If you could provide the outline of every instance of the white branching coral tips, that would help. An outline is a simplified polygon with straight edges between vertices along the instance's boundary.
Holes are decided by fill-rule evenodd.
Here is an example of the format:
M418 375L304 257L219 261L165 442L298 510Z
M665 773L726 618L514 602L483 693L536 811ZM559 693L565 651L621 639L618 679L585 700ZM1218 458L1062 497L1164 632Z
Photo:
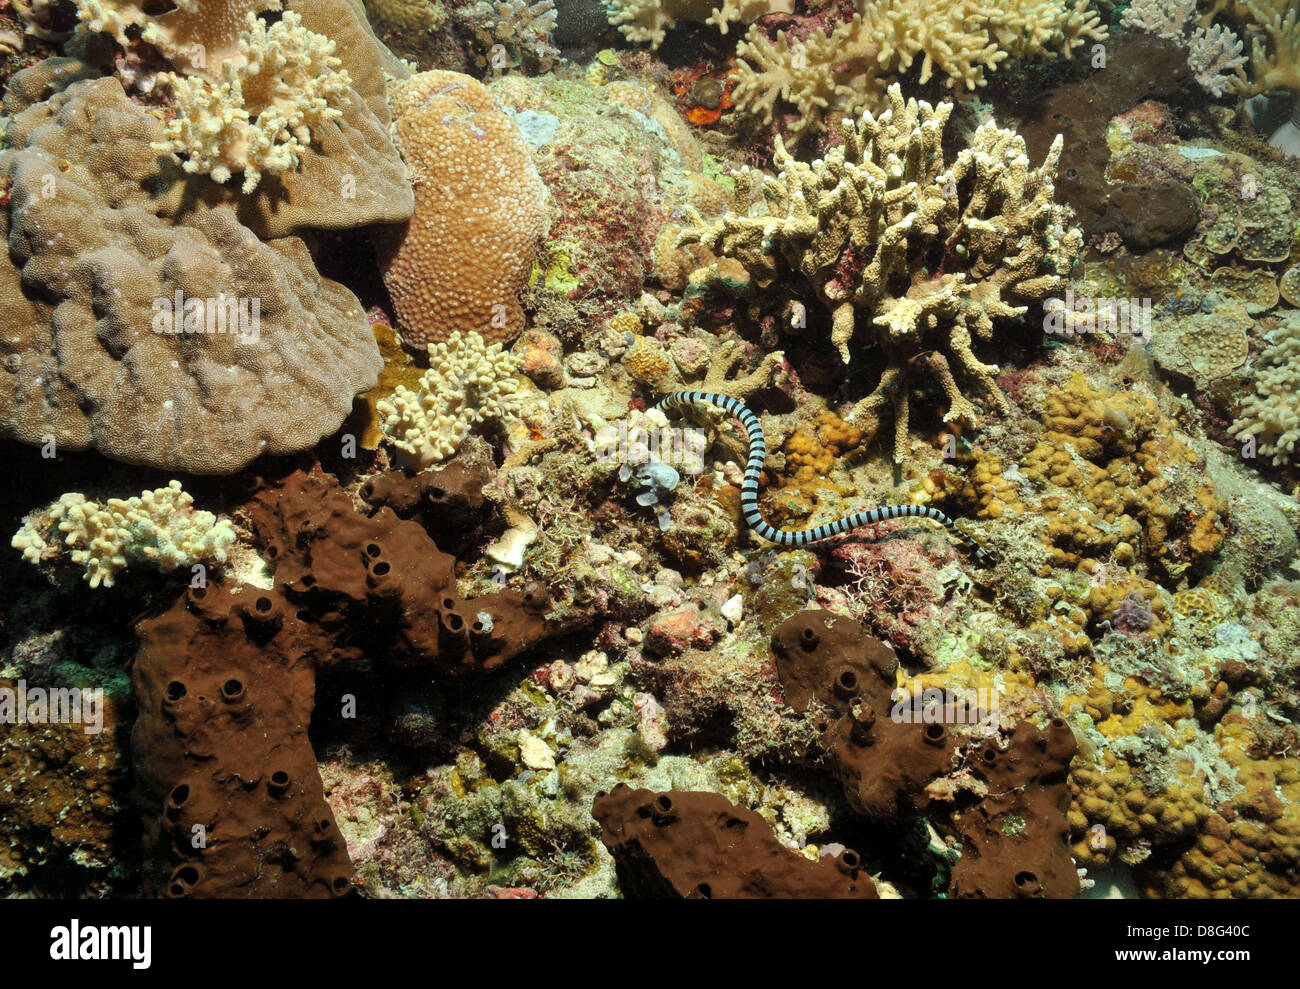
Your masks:
M87 30L111 33L123 47L128 47L134 34L157 48L174 66L187 74L201 77L215 83L221 81L224 64L241 60L238 44L239 33L249 14L281 10L281 0L173 0L172 8L158 13L145 12L156 6L141 0L77 0L78 15Z
M662 44L667 30L672 29L678 20L690 21L714 25L724 34L728 33L729 25L736 22L748 24L769 13L789 13L793 11L793 0L611 0L607 4L608 18L630 42L648 42L655 50Z
M1009 58L1068 57L1087 41L1104 41L1108 34L1090 0L1045 0L1030 4L1015 0L878 0L858 3L858 12L850 19L797 40L780 31L773 42L756 25L736 48L741 59L733 98L738 109L771 122L778 99L796 111L788 127L792 142L820 131L836 116L853 116L882 107L887 86L919 61L919 82L924 85L936 74L953 91L972 91L987 84L986 74Z
M866 328L889 357L880 385L854 408L849 420L857 424L891 400L895 415L895 458L904 458L909 418L909 379L919 374L938 381L950 402L945 420L975 424L975 408L957 386L954 371L976 381L1001 409L1007 405L993 378L998 367L981 363L972 352L972 340L990 341L996 320L1022 317L1028 300L1042 300L1061 290L1082 246L1082 232L1070 226L1071 210L1055 201L1054 179L1063 144L1059 136L1042 167L1031 169L1023 138L988 121L949 165L945 160L941 141L953 104L905 101L897 84L887 90L888 110L841 123L844 142L810 165L792 158L778 137L774 160L781 173L774 178L747 170L736 177L733 209L718 221L689 230L679 241L699 243L742 264L760 288L798 271L831 313L831 339L846 364L851 360L851 342Z
M135 562L147 562L163 572L201 562L224 563L236 537L232 524L206 511L194 511L192 496L182 490L181 482L174 480L165 488L142 492L141 496L96 503L79 493L67 493L43 512L30 515L10 542L34 565L64 556L84 568L84 575L91 587L112 586L118 572Z
M1239 441L1256 443L1258 453L1271 456L1274 465L1280 466L1297 461L1296 447L1300 440L1300 314L1291 311L1284 323L1270 335L1275 342L1259 355L1254 392L1243 399L1238 411L1237 420L1228 432Z
M156 150L184 155L184 168L224 183L236 172L244 173L243 192L247 194L257 187L263 173L278 173L298 168L300 154L311 145L313 131L340 117L350 98L351 78L334 54L334 42L302 27L300 15L288 11L280 22L269 26L250 12L239 41L240 58L223 63L223 82L214 83L205 78L168 73L163 76L173 90L176 116L166 124L165 140L156 144Z
M502 344L486 345L482 337L472 332L464 336L457 330L445 342L429 345L430 365L415 391L400 385L390 397L377 403L381 430L388 441L397 449L399 462L412 469L421 469L451 456L477 424L492 421L505 421L518 417L522 409L520 358L502 350Z

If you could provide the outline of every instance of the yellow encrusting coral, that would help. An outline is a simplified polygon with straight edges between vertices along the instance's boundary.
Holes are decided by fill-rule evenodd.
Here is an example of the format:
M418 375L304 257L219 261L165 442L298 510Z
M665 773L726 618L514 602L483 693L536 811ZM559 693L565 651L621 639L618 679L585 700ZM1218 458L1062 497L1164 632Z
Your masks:
M182 490L181 482L173 479L168 486L126 499L110 499L102 504L88 500L82 493L67 493L42 513L29 516L11 541L12 547L21 551L24 559L35 564L54 559L66 552L70 561L84 567L84 576L92 588L113 585L117 574L134 562L145 561L163 572L202 561L224 563L236 537L232 524L206 511L194 511L192 496Z

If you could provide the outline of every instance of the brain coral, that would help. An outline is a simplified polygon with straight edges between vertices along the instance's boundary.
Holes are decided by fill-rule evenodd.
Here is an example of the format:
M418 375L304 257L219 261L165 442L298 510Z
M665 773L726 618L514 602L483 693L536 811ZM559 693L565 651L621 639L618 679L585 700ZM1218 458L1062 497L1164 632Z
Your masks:
M524 317L516 296L529 274L537 247L547 228L547 191L535 169L530 152L511 117L502 111L485 88L473 78L446 70L419 73L395 87L393 97L394 130L415 186L415 215L398 236L380 235L380 261L405 344L418 347L447 340L454 331L479 333L488 343L509 341L523 329Z
M338 427L351 409L353 396L376 383L381 361L366 315L349 290L318 276L304 242L295 236L262 243L225 207L209 207L193 191L182 171L151 149L162 136L162 123L144 108L129 101L116 78L81 81L12 118L0 172L11 183L9 208L0 218L13 263L0 265L0 296L7 321L0 348L0 433L37 445L52 437L64 449L96 448L116 460L199 473L234 472L261 453L287 454L308 448ZM168 318L179 296L186 319ZM228 321L240 310L240 332Z

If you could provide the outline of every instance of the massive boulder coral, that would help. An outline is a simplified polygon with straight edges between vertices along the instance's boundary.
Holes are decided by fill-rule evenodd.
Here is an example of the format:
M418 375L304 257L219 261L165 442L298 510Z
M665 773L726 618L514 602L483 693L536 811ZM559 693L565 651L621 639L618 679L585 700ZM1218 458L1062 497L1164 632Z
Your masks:
M1009 58L1046 58L1070 55L1089 40L1102 41L1108 34L1090 0L1046 0L1030 6L1015 0L976 3L971 0L860 0L855 14L828 31L824 25L810 32L778 31L774 40L754 26L736 49L740 60L733 99L740 112L757 115L770 125L778 99L791 107L789 132L792 144L821 131L836 117L878 111L884 106L887 87L921 59L919 83L927 83L936 70L950 90L970 92L987 84L987 74Z
M393 87L394 132L406 159L415 189L415 216L400 232L379 234L379 259L405 344L418 347L447 340L454 331L479 333L489 343L510 341L522 330L525 320L516 295L530 273L534 256L547 227L547 193L517 126L478 81L455 72L431 71L417 74Z
M381 361L366 315L351 291L318 275L304 241L294 236L263 243L224 206L211 207L195 195L183 172L152 149L163 137L159 119L128 99L116 78L81 81L17 114L10 122L0 172L10 184L8 209L0 217L12 264L0 264L0 295L9 329L0 341L0 432L23 442L76 450L93 447L115 460L198 473L229 473L263 453L285 454L307 449L338 428L351 409L353 396L376 383Z
M700 792L654 792L620 783L610 793L598 795L591 812L602 827L601 839L615 858L621 890L626 897L713 899L788 898L792 897L876 899L879 895L855 852L846 848L836 856L812 861L781 845L768 823L754 811L736 806L719 794Z
M679 241L701 243L720 256L738 259L760 289L802 274L820 304L831 310L831 339L846 364L852 357L850 345L862 327L858 313L871 314L872 335L887 357L885 372L873 393L857 403L847 420L856 426L891 401L895 419L894 458L901 462L906 455L911 389L918 375L937 380L950 401L944 420L976 425L976 409L958 386L950 360L1005 410L1007 402L993 379L999 368L977 360L971 342L992 340L996 320L1018 319L1028 311L1026 304L1062 290L1082 246L1082 233L1070 225L1072 210L1056 201L1054 182L1062 145L1058 137L1041 168L1031 168L1022 137L989 121L980 127L950 165L945 160L941 140L954 105L906 101L896 84L888 89L889 110L840 124L845 142L811 165L795 160L778 139L775 161L781 172L774 178L749 170L737 176L732 211L717 221L688 230ZM789 298L787 311L803 304Z
M66 494L40 514L32 513L10 543L22 552L25 561L38 564L66 553L72 563L83 565L85 578L91 588L114 585L117 573L134 562L147 562L163 572L203 561L223 564L237 537L229 520L219 520L210 512L193 510L193 497L182 490L181 482L173 480L168 486L126 499L111 498L101 505L76 492Z

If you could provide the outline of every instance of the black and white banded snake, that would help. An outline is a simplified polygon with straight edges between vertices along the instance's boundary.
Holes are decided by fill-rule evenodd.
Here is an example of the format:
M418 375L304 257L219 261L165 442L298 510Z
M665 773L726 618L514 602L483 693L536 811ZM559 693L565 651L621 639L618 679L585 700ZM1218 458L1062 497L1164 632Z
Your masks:
M763 519L758 502L758 479L766 460L766 443L758 416L738 400L721 394L695 391L676 391L666 396L654 406L666 415L689 406L703 404L715 406L738 418L747 433L749 451L741 492L742 512L748 525L761 537L779 545L800 547L829 538L859 527L895 518L912 517L928 518L941 524L963 545L970 549L983 566L992 566L992 556L972 538L957 528L953 520L943 513L927 506L905 505L882 506L868 511L858 512L808 530L788 531L775 528Z

